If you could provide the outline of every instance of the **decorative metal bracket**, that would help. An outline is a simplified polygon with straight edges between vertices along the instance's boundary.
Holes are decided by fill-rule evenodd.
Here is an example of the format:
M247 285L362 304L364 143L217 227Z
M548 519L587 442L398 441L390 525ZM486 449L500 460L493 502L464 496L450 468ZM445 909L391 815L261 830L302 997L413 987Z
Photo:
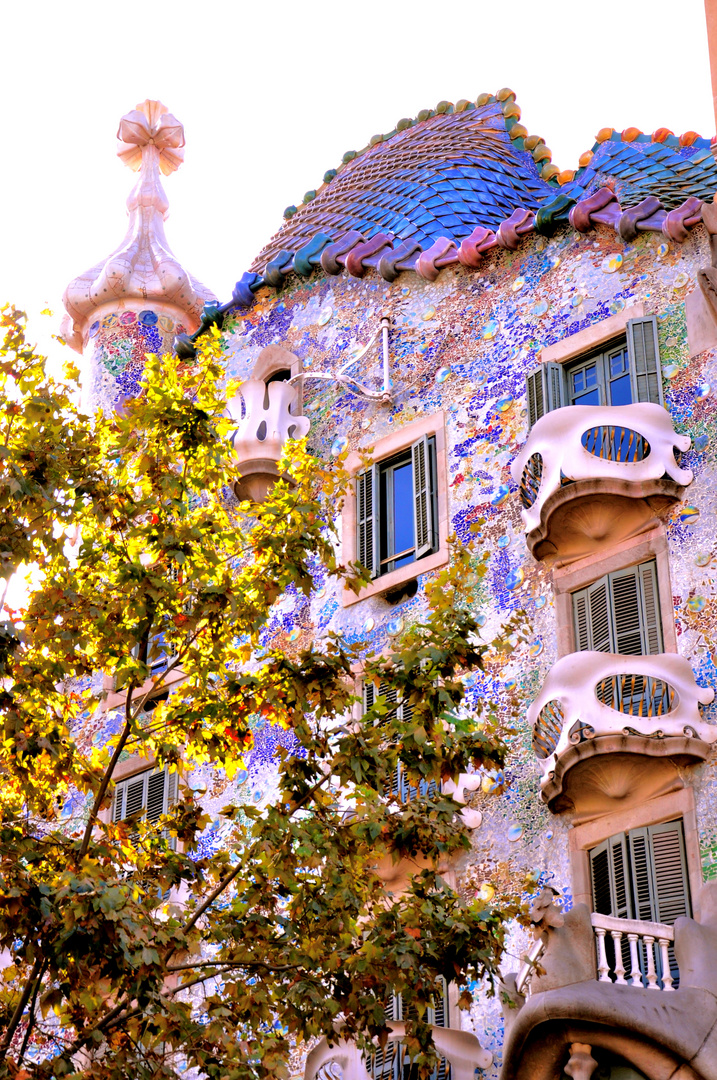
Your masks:
M389 340L388 336L390 323L389 316L383 315L380 326L366 346L356 355L340 367L336 373L304 371L288 380L291 383L312 378L338 382L348 390L365 399L376 401L387 405L392 403L392 385L390 375ZM377 340L380 334L382 338L383 385L382 391L372 390L362 384L351 375L346 374L347 370L365 356Z

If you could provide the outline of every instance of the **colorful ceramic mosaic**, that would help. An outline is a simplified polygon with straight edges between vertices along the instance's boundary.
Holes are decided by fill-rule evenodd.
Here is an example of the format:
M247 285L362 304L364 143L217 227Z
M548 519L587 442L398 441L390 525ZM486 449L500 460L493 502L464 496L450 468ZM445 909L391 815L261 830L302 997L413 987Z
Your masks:
M303 409L311 424L308 444L324 459L369 449L383 437L420 419L443 412L447 445L446 486L450 529L461 542L475 537L489 555L488 572L472 596L474 614L487 643L510 613L525 611L532 629L508 657L488 654L485 671L468 676L467 701L495 700L504 715L517 717L505 770L484 778L470 805L482 814L458 883L487 901L505 885L527 881L526 896L549 884L561 893L566 910L573 904L569 859L570 814L552 814L540 797L540 778L525 714L558 657L552 570L528 554L511 464L529 434L525 376L539 365L542 350L638 305L657 318L664 396L676 430L693 440L679 463L695 476L665 525L678 651L690 661L698 685L717 688L717 548L714 525L717 502L717 348L689 355L685 302L697 287L697 272L711 262L700 202L717 188L717 168L705 140L694 134L603 130L575 173L558 173L542 140L528 136L510 90L453 106L446 102L372 140L363 153L345 155L343 166L326 174L324 188L307 192L302 208L289 207L287 224L263 252L224 308L227 377L249 378L263 348L279 344L303 361ZM424 609L426 576L418 562L418 591L393 602L377 594L345 607L338 586L317 572L312 597L290 592L277 605L265 639L297 649L330 630L351 642L382 650ZM184 329L148 308L111 312L91 327L90 395L94 404L112 408L137 391L145 352L162 350ZM215 850L223 838L217 812L230 797L260 806L275 796L274 751L290 736L258 723L249 769L233 781L207 768L192 778L213 821L198 843L202 851ZM717 759L713 750L703 765L680 767L680 779L694 790L703 881L717 880ZM343 366L364 386L379 392L383 376L379 348L363 352L386 314L390 320L391 404L361 398L337 381L311 379L312 372L337 374ZM478 1001L461 1021L493 1055L490 1079L498 1077L504 1035L499 1003L476 988ZM84 737L99 743L114 729L112 716L87 718ZM529 942L522 929L512 932L506 970L517 970ZM717 724L717 705L703 707L702 719ZM217 314L216 305L204 314L204 328ZM66 815L81 814L83 808L68 804Z

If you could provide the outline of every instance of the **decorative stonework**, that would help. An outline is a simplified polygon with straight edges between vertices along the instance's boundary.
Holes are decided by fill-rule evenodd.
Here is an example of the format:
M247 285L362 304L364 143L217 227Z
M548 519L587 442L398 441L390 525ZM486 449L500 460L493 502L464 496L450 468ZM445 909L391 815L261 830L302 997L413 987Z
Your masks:
M293 415L290 410L297 400L297 389L291 383L283 381L265 383L260 380L252 379L242 384L238 395L228 402L229 413L238 423L232 440L240 477L235 485L239 498L262 502L279 475L278 464L287 440L301 438L308 434L310 423L308 417Z
M129 224L124 240L110 256L71 282L62 298L68 313L62 323L62 334L66 342L79 352L83 351L92 330L105 314L124 309L138 313L142 309L155 309L157 303L169 306L175 318L193 330L197 328L204 304L215 297L182 267L170 249L164 233L164 221L167 215L168 202L159 176L177 170L183 159L184 135L182 126L160 102L147 100L120 119L118 134L118 156L134 171L139 171L139 178L127 201Z
M691 444L690 437L675 433L669 413L660 405L645 402L619 406L567 406L548 413L537 421L511 467L511 474L520 487L523 520L530 548L537 557L553 552L562 556L561 538L550 519L558 509L563 517L570 502L600 493L604 484L604 493L647 500L644 512L628 523L622 522L615 537L610 523L621 515L608 514L594 522L573 515L566 523L568 533L604 540L611 545L643 529L654 516L680 497L682 490L693 480L693 472L677 465L673 450L688 451ZM587 553L571 534L566 545L570 557L577 558Z
M620 655L594 651L581 651L561 658L551 669L538 696L528 710L527 718L533 729L533 743L542 772L541 793L546 801L556 795L557 773L564 775L568 760L573 764L584 757L601 753L600 741L608 740L604 753L631 748L630 744L614 746L614 737L637 739L640 745L637 751L651 756L650 740L655 740L658 746L666 740L680 740L672 752L704 760L709 746L717 740L717 727L701 720L699 704L707 705L715 698L714 689L697 686L691 666L685 658L675 654L648 656ZM586 743L584 754L575 750Z

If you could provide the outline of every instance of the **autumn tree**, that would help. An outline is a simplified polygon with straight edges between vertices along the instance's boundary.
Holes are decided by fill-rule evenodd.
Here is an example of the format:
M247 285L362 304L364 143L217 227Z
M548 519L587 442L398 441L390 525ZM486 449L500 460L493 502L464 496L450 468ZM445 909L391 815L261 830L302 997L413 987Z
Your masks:
M433 578L422 613L387 656L371 655L331 634L298 652L268 644L266 631L275 603L292 586L310 595L317 568L357 589L365 579L362 567L337 564L334 512L347 483L339 465L329 468L298 443L268 499L259 507L236 503L219 331L207 335L195 363L149 356L142 393L115 415L84 416L77 406L76 369L54 379L25 337L23 314L4 308L0 378L0 567L5 582L23 566L35 569L28 598L0 626L0 966L0 1077L144 1078L177 1076L181 1068L224 1080L286 1076L290 1047L321 1034L385 1038L384 995L394 989L416 1008L412 1047L426 1071L431 1063L426 1013L441 978L462 983L494 977L504 944L504 922L514 909L460 896L440 877L439 865L468 846L453 800L438 788L404 803L392 794L392 777L399 762L410 784L448 779L472 768L498 768L506 752L490 702L479 716L463 707L464 674L481 668L485 651L464 595L480 557L457 545L449 569ZM293 733L292 749L277 752L278 797L263 808L230 803L223 811L226 839L217 855L199 857L196 840L209 821L187 780L193 767L208 762L231 778L248 761L257 716ZM135 818L112 822L113 772L128 755L138 755L177 773L177 799L158 823ZM375 869L381 860L420 856L424 866L402 896L390 896ZM353 677L359 657L377 690L373 706L360 716ZM87 731L103 731L108 680L119 703L112 732L95 746ZM388 683L412 709L412 721L404 725L378 686ZM68 820L62 809L74 800L82 810Z

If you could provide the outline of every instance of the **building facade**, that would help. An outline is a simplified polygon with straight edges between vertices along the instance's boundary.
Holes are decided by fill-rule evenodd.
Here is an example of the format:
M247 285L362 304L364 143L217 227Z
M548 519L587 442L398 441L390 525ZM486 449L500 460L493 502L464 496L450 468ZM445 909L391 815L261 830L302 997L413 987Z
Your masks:
M558 172L543 141L525 131L513 92L504 90L406 118L325 174L323 185L285 212L285 222L223 305L181 268L161 231L166 202L159 177L181 161L182 126L157 103L147 102L120 122L120 154L141 176L128 204L131 225L120 249L67 288L65 338L86 355L85 388L91 407L117 408L137 389L145 353L172 346L189 357L209 324L224 326L227 376L244 379L235 440L241 494L262 499L284 441L306 434L316 455L345 458L357 480L342 519L342 556L368 565L373 581L358 597L322 581L312 596L286 595L268 631L278 643L306 643L330 629L381 651L423 610L426 581L450 560L450 536L490 551L489 570L472 602L487 642L511 613L526 612L530 640L468 677L468 701L492 700L517 720L505 773L469 778L457 794L472 836L472 854L450 871L488 900L501 888L530 874L536 941L516 928L503 993L460 1014L449 987L436 1041L455 1075L528 1079L717 1080L717 711L715 475L717 456L717 219L712 206L717 169L708 140L691 133L602 130L574 173ZM260 804L272 796L275 731L264 729L234 797ZM132 798L151 809L172 796L146 767L126 762L115 814ZM306 1063L307 1080L338 1063L345 1077L366 1074L348 1051L319 1046ZM198 774L209 810L227 802L227 781ZM399 1053L370 1063L376 1077L399 1070ZM209 830L201 843L221 844L220 830Z

